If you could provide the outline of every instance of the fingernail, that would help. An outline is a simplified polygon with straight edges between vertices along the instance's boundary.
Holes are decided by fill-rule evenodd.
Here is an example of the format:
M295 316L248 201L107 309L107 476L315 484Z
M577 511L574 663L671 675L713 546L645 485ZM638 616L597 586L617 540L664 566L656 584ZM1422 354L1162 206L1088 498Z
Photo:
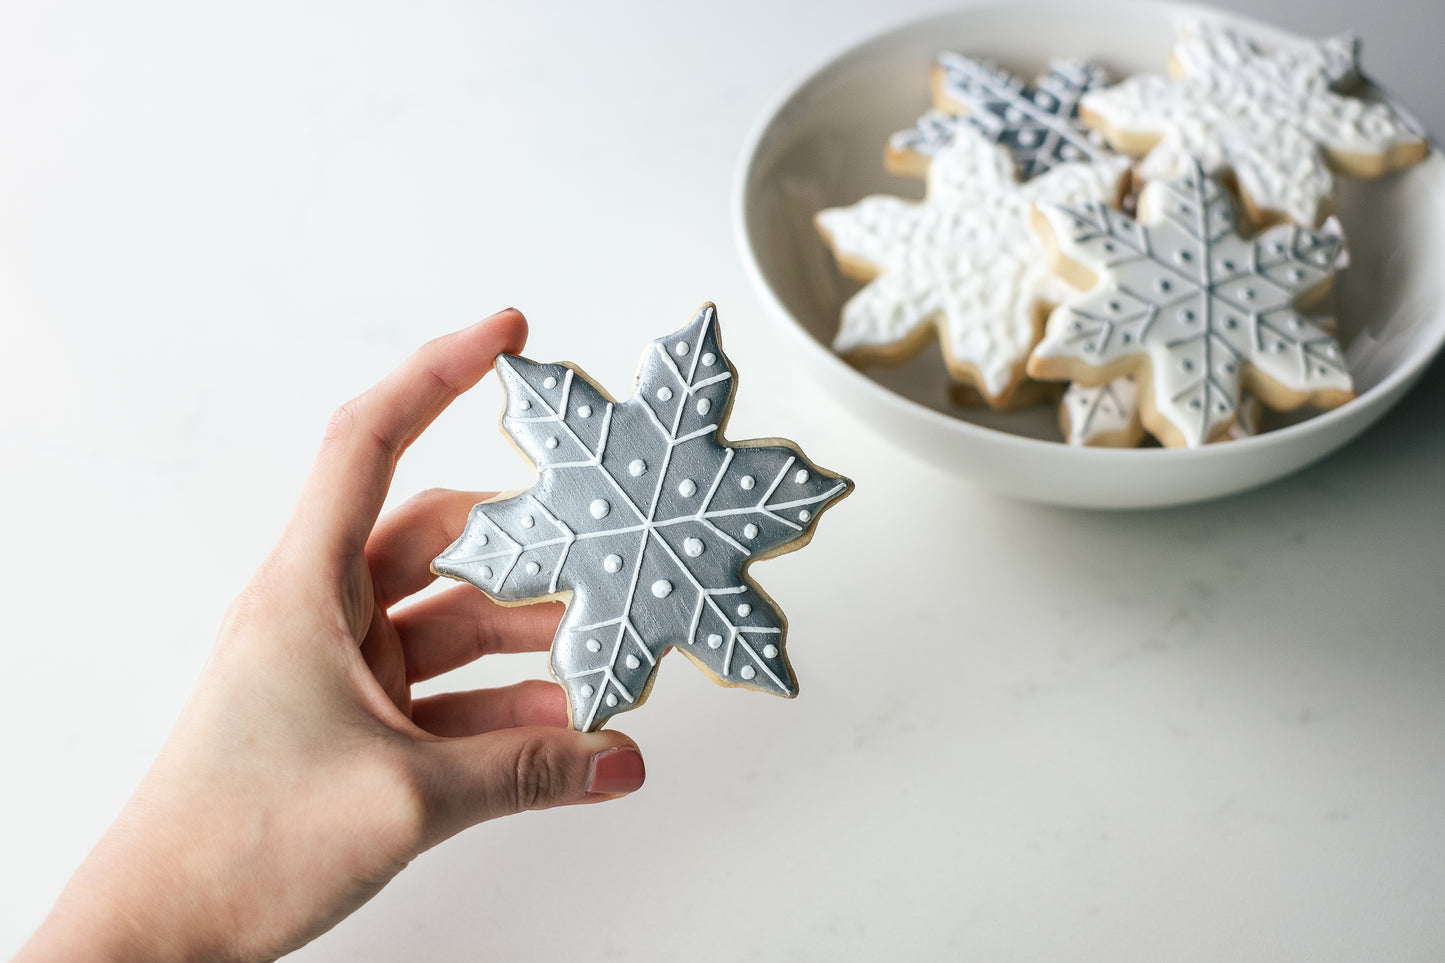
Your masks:
M633 748L614 748L592 756L586 790L590 794L620 795L632 792L640 788L645 778L645 767L640 753Z

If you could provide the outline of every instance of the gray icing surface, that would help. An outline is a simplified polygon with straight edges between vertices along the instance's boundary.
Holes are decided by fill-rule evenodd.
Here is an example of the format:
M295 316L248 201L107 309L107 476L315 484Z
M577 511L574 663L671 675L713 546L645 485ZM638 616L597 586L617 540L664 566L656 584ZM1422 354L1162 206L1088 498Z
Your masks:
M563 364L541 364L504 354L495 366L508 396L502 426L539 470L538 482L529 491L474 507L461 537L432 563L436 573L471 582L497 601L527 601L567 592L573 593L552 645L552 672L567 690L573 727L590 731L645 699L660 659L671 646L683 651L721 683L793 697L796 684L784 650L786 618L744 573L749 561L797 548L809 538L822 510L851 491L851 481L818 468L789 443L727 443L722 437L736 376L721 348L715 308L707 303L686 327L648 345L632 399L614 403L585 375Z
M960 125L973 127L991 141L1009 148L1015 160L1020 180L1027 181L1065 163L1097 161L1117 155L1079 119L1079 99L1087 92L1107 85L1107 74L1101 66L1085 61L1058 59L1050 62L1047 73L1033 87L990 64L946 51L938 56L944 95L966 109L961 116L934 109L926 112L912 129L898 132L890 140L895 149L933 155L953 140Z

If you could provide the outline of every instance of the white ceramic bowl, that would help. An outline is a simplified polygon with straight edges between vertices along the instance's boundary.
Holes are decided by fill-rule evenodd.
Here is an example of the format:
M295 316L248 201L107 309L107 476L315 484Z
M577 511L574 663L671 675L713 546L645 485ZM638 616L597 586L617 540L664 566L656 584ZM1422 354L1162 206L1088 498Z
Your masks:
M908 126L928 104L928 68L944 48L994 60L1020 76L1033 77L1052 56L1085 57L1103 62L1117 75L1162 71L1179 22L1191 18L1225 23L1270 47L1295 38L1261 23L1183 4L1100 0L1089 4L1015 3L971 7L902 26L844 52L791 90L765 119L745 150L735 189L735 226L745 265L784 331L796 361L839 400L845 417L856 418L903 446L976 483L1009 495L1053 504L1100 508L1141 508L1183 503L1230 494L1286 475L1338 448L1378 419L1413 384L1445 341L1445 162L1435 150L1419 165L1376 181L1341 180L1338 211L1349 241L1352 263L1336 283L1336 313L1358 397L1346 405L1253 437L1194 449L1080 449L1060 442L1053 407L1009 415L952 406L936 348L899 369L859 371L840 360L829 348L844 299L857 287L839 277L811 222L815 211L877 193L922 197L922 183L887 175L881 163L887 135Z

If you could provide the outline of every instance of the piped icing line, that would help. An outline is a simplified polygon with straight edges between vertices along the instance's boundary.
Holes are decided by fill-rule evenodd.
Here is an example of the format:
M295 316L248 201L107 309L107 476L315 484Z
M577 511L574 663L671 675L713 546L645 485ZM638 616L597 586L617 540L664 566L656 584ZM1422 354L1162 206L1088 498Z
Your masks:
M914 155L931 158L953 140L960 126L972 128L987 140L1009 149L1015 161L1019 180L1027 181L1065 163L1097 162L1116 156L1101 136L1079 118L1079 100L1086 91L1104 88L1109 78L1101 65L1082 60L1052 59L1047 70L1031 86L986 61L975 60L950 51L939 54L934 69L935 108L923 114L913 128L895 133L889 140L889 156Z
M1088 164L1064 164L1026 183L1019 183L1009 151L965 127L929 165L927 199L920 204L877 194L848 207L823 210L815 222L846 272L873 278L844 305L834 349L862 363L921 347L926 328L936 326L948 369L955 380L975 386L992 406L1004 406L1023 375L1024 362L1039 336L1039 307L1060 301L1071 289L1050 272L1044 247L1028 227L1029 210L1037 203L1083 203L1090 200L1111 201L1119 196L1129 163L1124 157Z
M645 353L634 395L615 403L587 376L574 368L502 355L495 366L507 397L502 427L539 472L531 490L474 506L462 535L432 563L436 573L470 582L500 602L515 603L571 596L552 646L552 672L567 690L573 727L589 731L646 699L663 653L676 646L722 684L793 696L797 687L784 650L786 619L746 572L751 562L800 547L810 539L820 513L851 491L851 481L813 466L790 442L728 443L722 436L735 385L734 369L722 351L715 309L709 303L684 329L653 342Z
M1040 205L1036 223L1054 247L1059 267L1073 276L1092 276L1093 286L1054 309L1028 367L1033 377L1097 384L1131 371L1138 376L1144 425L1167 445L1197 446L1223 435L1235 421L1246 379L1264 405L1281 410L1308 403L1331 408L1354 396L1341 348L1324 325L1305 316L1298 302L1323 290L1332 278L1341 237L1282 224L1246 240L1236 229L1229 194L1195 164L1177 178L1149 183L1141 194L1138 221L1095 201L1082 206Z
M1105 90L1091 90L1081 97L1081 114L1088 123L1101 129L1116 148L1144 156L1139 172L1144 179L1165 179L1179 175L1193 158L1211 175L1233 172L1251 213L1259 220L1277 220L1280 215L1304 226L1317 226L1333 208L1333 168L1350 176L1372 177L1421 159L1428 143L1418 123L1391 104L1348 95L1346 91L1360 83L1357 38L1339 37L1293 45L1264 54L1246 37L1220 26L1194 22L1182 26L1171 55L1172 79L1157 75L1137 75Z

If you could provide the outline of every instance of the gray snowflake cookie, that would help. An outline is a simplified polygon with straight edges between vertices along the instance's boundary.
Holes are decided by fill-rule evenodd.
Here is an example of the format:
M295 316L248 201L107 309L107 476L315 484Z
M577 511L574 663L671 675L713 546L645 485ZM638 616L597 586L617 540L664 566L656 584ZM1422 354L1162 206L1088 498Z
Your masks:
M1089 129L1079 117L1079 101L1086 92L1103 88L1108 80L1104 67L1087 61L1064 59L1050 60L1047 71L1031 86L986 61L975 60L952 52L940 53L933 70L934 108L925 113L912 128L892 135L885 154L886 166L897 175L925 176L929 161L954 139L960 127L971 127L992 143L1006 147L1016 162L1019 181L1027 181L1065 163L1094 163L1117 157L1098 133Z
M800 548L810 540L820 513L852 490L852 482L815 466L791 443L775 439L730 443L722 437L735 388L735 372L721 348L715 307L707 303L686 327L648 346L632 398L616 403L583 372L565 363L542 364L503 354L495 365L508 397L502 427L540 472L533 488L476 505L460 538L433 562L434 572L472 583L500 603L566 599L567 608L552 645L552 672L567 691L573 728L587 732L646 700L662 655L676 647L722 684L793 697L798 689L784 649L787 620L746 571L752 562Z

